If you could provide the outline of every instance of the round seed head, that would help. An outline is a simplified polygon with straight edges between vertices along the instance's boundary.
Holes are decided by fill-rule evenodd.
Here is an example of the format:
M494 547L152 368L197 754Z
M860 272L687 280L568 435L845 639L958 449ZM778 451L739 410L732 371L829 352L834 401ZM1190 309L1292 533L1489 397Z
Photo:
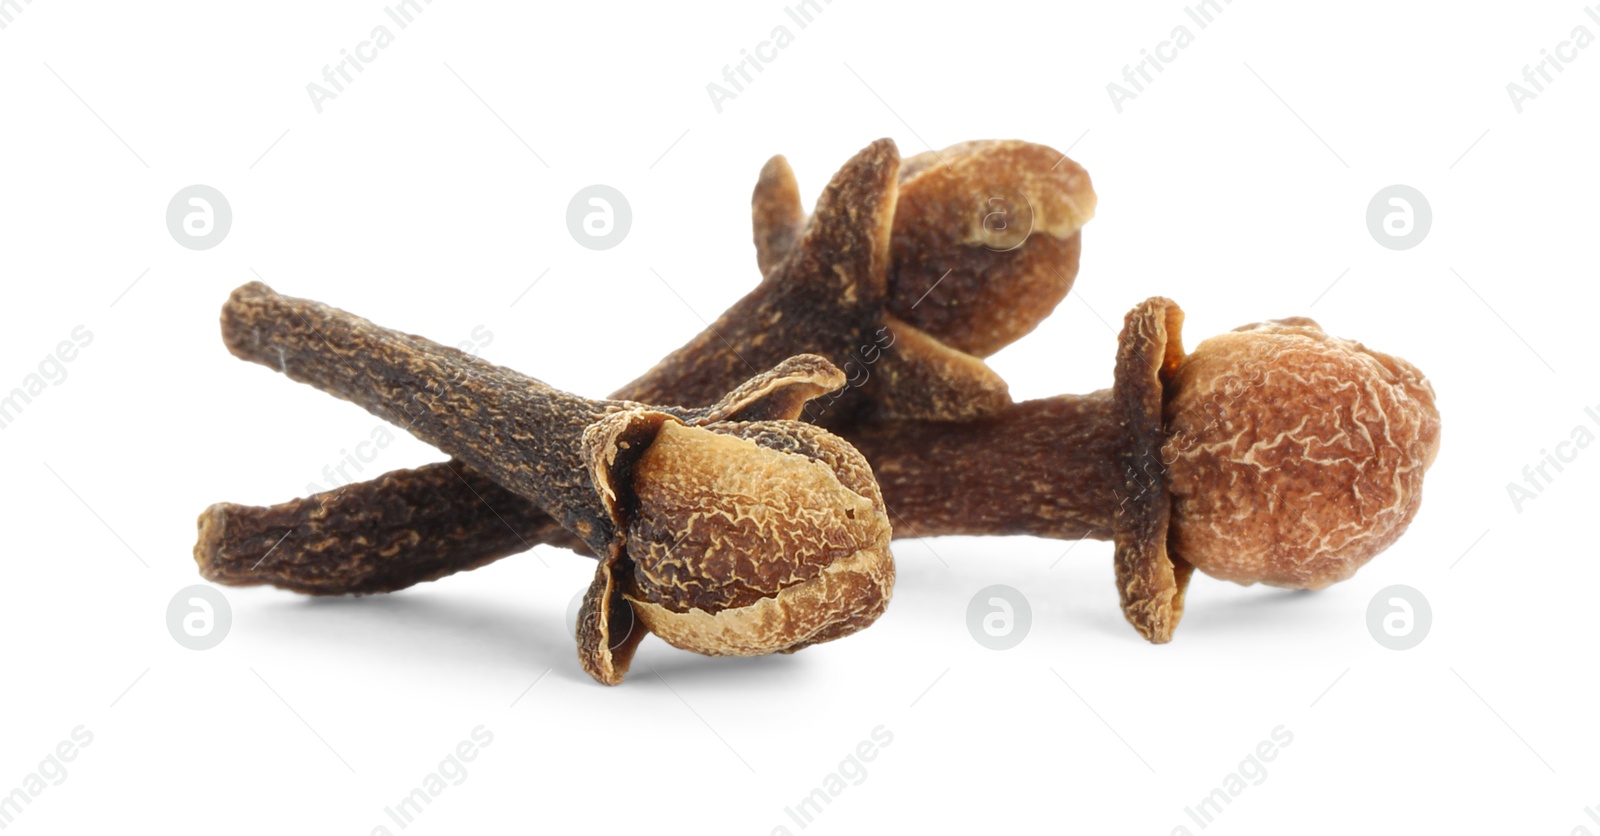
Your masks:
M1171 551L1207 574L1240 583L1314 589L1345 579L1402 535L1419 508L1424 473L1437 455L1441 425L1431 385L1418 369L1405 361L1329 335L1310 319L1296 318L1249 325L1204 341L1182 361L1169 387L1164 409L1168 435L1163 455L1169 465L1172 505Z
M622 591L645 627L676 647L709 655L747 656L790 651L859 631L878 617L888 604L894 577L888 516L867 462L851 445L814 426L788 420L694 426L665 423L634 468L632 488L636 503L629 516L627 550L633 569Z
M1087 171L1051 147L1014 140L982 140L908 157L901 166L899 202L895 210L888 281L888 311L954 349L984 358L1031 332L1069 292L1078 272L1082 227L1095 215L1096 197Z

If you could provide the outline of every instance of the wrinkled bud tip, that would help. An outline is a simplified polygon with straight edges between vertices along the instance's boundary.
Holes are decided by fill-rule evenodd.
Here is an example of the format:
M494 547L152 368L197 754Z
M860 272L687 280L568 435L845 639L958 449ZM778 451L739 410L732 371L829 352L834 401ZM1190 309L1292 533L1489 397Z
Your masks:
M674 646L708 655L748 656L790 651L860 631L886 609L894 579L888 516L867 462L851 445L817 427L792 421L711 424L703 428L666 423L633 470L634 501L627 528L627 552L633 571L622 583L623 593L644 626Z
M1170 467L1173 526L1170 536L1171 551L1211 576L1240 583L1315 589L1343 580L1400 537L1419 508L1424 473L1437 455L1441 425L1431 386L1419 370L1402 360L1329 335L1307 318L1253 324L1202 342L1181 364L1171 384L1165 412L1169 437L1164 452Z
M895 210L888 281L888 311L952 348L979 357L988 357L1034 330L1068 294L1078 273L1082 227L1095 215L1096 197L1088 173L1075 162L1049 146L1015 140L981 140L915 155L902 163L899 204Z

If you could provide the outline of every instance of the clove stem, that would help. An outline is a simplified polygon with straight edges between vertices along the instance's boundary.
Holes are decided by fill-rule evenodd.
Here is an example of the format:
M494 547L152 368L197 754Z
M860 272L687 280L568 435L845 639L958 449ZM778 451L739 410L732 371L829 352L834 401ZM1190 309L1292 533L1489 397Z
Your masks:
M378 326L357 316L317 302L282 296L258 281L236 289L223 309L223 340L235 356L279 370L289 377L361 406L373 414L402 426L420 439L455 456L498 483L530 499L599 552L612 540L613 524L598 498L580 452L584 429L615 406L567 394L537 380L430 341Z
M1126 433L1117 420L1111 389L1084 396L1068 395L1017 403L995 416L964 422L901 421L863 424L841 431L872 463L898 538L950 535L1031 535L1062 539L1110 539L1119 495L1127 489L1117 457L1126 445Z
M270 584L307 595L369 594L393 591L474 568L543 544L588 553L587 547L538 506L457 460L388 473L378 478L267 507L218 503L201 516L201 572L209 579L230 585Z
M201 532L206 577L230 585L270 584L306 594L329 595L389 592L478 567L541 545L583 550L583 545L533 503L454 462L388 474L381 481L360 483L274 506L217 505L207 516L217 528ZM996 417L966 422L901 421L856 425L839 430L873 465L897 538L963 534L1025 534L1061 539L1110 539L1113 516L1126 486L1116 458L1123 440L1109 389L1082 396L1068 395L1014 404ZM276 559L262 559L288 533L298 545ZM363 550L350 549L349 541L367 544Z

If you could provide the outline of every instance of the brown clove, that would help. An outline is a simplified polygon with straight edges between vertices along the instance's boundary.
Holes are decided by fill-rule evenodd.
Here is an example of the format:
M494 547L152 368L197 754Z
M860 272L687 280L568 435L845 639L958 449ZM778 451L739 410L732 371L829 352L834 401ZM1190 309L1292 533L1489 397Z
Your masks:
M844 375L828 361L810 354L787 358L703 409L661 408L630 401L583 399L458 351L388 329L322 304L278 295L261 283L237 288L223 309L222 330L229 351L347 400L396 423L537 506L601 559L580 616L579 651L585 670L604 684L619 683L646 629L682 648L713 655L752 655L795 650L860 630L884 611L894 582L887 515L864 458L836 436L794 419L807 400L843 386Z
M1432 388L1420 371L1405 361L1329 335L1305 318L1253 324L1205 341L1186 356L1181 343L1182 310L1170 300L1154 297L1129 312L1120 336L1113 387L1083 396L1068 395L1017 404L999 414L968 422L898 421L860 424L845 434L872 462L900 538L952 534L1026 534L1064 539L1113 539L1116 575L1124 615L1151 642L1171 641L1193 569L1237 583L1315 590L1346 578L1402 535L1420 506L1423 476L1438 452L1440 425Z
M752 198L754 239L764 282L699 336L613 397L683 405L712 398L747 374L748 366L787 356L799 344L842 365L850 384L844 392L811 402L803 417L837 428L867 415L964 418L1004 409L1010 402L1004 384L975 357L943 341L948 337L974 350L987 350L1028 333L1064 297L1077 273L1082 225L1091 219L1096 201L1087 175L1077 164L1045 146L1015 141L974 142L911 157L900 166L893 143L883 139L865 149L839 170L807 221L792 171L781 155L766 163ZM408 470L267 508L219 504L204 513L195 557L206 578L233 586L266 583L308 594L382 593L478 566L542 543L581 548L581 544L530 502L457 460Z

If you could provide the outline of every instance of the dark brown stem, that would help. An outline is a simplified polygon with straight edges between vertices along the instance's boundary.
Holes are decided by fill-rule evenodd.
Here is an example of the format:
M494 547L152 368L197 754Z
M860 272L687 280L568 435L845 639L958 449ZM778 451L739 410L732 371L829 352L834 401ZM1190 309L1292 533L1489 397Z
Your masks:
M200 542L226 545L208 552L202 572L210 579L231 585L269 584L309 595L369 594L393 591L476 567L544 544L589 554L584 544L531 501L512 492L458 460L420 468L394 471L349 490L336 489L265 508L224 503L211 507L201 519Z
M995 417L964 422L895 422L862 425L843 433L872 463L898 538L958 534L985 535L1025 534L1062 539L1109 539L1124 479L1117 457L1126 444L1126 433L1119 423L1110 389L1083 396L1065 396L1019 403Z
M613 539L614 524L599 499L580 451L585 428L616 406L573 396L519 373L493 365L458 350L375 325L362 318L316 302L281 296L259 282L237 288L222 311L223 341L236 356L274 368L294 379L355 403L457 457L500 484L529 499L601 553Z
M387 474L380 482L358 484L268 508L222 505L207 512L200 542L212 544L202 568L208 578L233 585L267 583L307 594L364 594L392 591L476 567L542 545L586 551L580 542L531 502L455 462ZM1125 481L1116 460L1123 437L1109 389L1083 396L1064 396L1019 403L994 418L968 422L892 422L846 428L842 434L872 462L897 538L961 534L1026 534L1062 539L1108 539ZM293 542L269 554L288 535ZM362 550L350 549L349 541L366 544Z

